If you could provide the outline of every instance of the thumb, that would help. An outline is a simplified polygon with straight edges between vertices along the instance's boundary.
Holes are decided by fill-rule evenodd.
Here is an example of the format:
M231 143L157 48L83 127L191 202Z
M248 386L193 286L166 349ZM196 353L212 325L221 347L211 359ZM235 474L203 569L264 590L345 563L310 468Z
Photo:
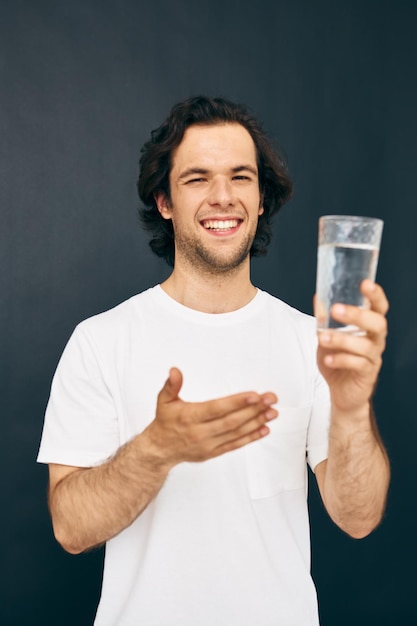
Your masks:
M162 388L158 396L159 400L165 403L173 401L178 399L178 395L182 386L183 382L183 377L181 371L177 368L174 367L170 369L169 375Z

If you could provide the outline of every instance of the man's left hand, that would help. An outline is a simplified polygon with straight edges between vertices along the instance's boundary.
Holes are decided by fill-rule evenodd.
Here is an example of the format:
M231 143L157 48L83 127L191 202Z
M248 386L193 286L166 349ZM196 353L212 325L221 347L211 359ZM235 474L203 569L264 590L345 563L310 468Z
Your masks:
M388 301L382 288L368 279L361 283L361 292L369 300L370 308L366 309L342 304L334 304L331 310L332 317L337 321L346 325L355 325L365 334L361 335L355 335L332 330L318 332L319 344L317 355L319 369L329 385L333 407L339 411L352 413L360 409L370 401L382 363L382 354L385 348L387 329L386 315L389 307Z

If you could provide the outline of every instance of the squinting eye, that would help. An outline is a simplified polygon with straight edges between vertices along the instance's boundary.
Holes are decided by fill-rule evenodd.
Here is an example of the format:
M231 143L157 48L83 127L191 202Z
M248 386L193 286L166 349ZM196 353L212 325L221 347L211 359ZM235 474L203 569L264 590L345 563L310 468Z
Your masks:
M206 180L203 178L193 178L195 179L191 179L187 181L186 180L186 184L188 184L204 182Z
M233 177L234 180L249 180L251 179L247 176L242 175L238 175Z

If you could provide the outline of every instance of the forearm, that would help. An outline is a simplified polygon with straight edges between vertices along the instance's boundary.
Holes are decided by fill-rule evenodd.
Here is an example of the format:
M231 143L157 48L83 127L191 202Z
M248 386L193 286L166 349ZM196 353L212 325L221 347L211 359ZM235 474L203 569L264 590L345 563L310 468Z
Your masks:
M79 469L66 476L50 490L49 503L56 538L66 550L72 553L79 553L102 544L119 533L138 517L156 495L165 481L169 468L152 450L147 439L146 431L119 449L112 459L102 465L93 468Z
M50 466L50 509L56 538L68 552L78 553L103 543L119 533L138 517L160 490L171 468L182 462L201 462L239 448L269 434L268 422L277 417L277 411L271 407L278 401L276 395L270 392L258 394L252 391L198 403L185 403L178 395L182 385L182 373L176 368L171 368L169 376L158 395L156 416L143 432L119 450L111 460L100 466L86 469L62 466Z
M366 536L379 524L384 511L390 475L389 461L378 433L372 409L366 406L354 416L345 416L335 411L332 418L329 436L329 451L323 483L323 499L330 515L334 522L352 537L359 538Z

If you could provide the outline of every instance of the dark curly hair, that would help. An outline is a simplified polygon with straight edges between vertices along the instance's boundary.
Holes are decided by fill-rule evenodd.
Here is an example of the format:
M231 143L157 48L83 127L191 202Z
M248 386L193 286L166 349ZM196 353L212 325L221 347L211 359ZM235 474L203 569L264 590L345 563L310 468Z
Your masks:
M251 256L264 255L272 236L271 219L292 195L292 185L283 157L275 152L263 131L261 126L245 106L231 102L222 98L211 98L203 96L197 96L185 100L175 105L162 125L151 133L151 139L145 143L141 151L139 180L137 185L139 196L144 205L139 211L142 224L152 235L150 246L154 253L166 260L169 265L173 266L175 253L173 228L171 220L166 220L160 215L153 195L162 192L170 199L169 176L172 165L172 155L181 142L188 127L195 125L211 125L227 123L237 123L244 127L252 137L256 149L260 192L263 199L264 212L259 218L257 230L250 252Z

